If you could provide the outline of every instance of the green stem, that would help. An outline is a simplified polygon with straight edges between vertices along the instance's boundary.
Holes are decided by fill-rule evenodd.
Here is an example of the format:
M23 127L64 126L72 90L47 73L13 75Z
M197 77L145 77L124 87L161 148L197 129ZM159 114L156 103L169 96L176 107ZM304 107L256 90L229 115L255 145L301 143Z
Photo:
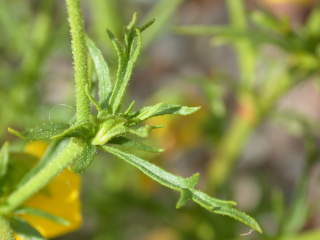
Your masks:
M272 111L280 98L294 86L305 78L305 76L300 76L296 82L286 72L284 75L280 76L274 80L267 86L264 87L264 94L262 94L260 98L254 99L249 99L249 105L251 109L254 109L253 116L243 116L239 115L235 116L231 126L228 131L224 136L220 144L217 149L217 152L214 158L210 161L208 169L208 174L210 181L210 187L213 189L219 188L229 176L237 159L251 134L267 117Z
M247 120L246 118L236 117L233 121L232 125L222 140L218 148L217 152L215 156L212 160L209 165L209 175L211 187L212 188L220 187L225 181L229 176L235 161L241 150L246 143L248 138L255 127L257 123L253 123Z
M234 45L238 55L238 60L241 74L242 90L246 91L251 89L253 84L255 72L255 65L256 57L255 51L251 43L248 39L242 38ZM245 10L244 1L242 0L228 0L226 1L228 8L229 16L232 26L240 32L245 32L248 27L246 16L247 15Z
M74 69L74 75L76 91L76 112L77 122L86 122L90 120L90 104L85 91L86 87L88 83L87 60L87 51L86 47L85 40L84 26L83 19L80 7L80 0L66 0L67 9L70 27L71 39L71 44L73 57Z
M21 205L33 195L44 187L56 176L60 173L76 158L77 158L84 148L84 146L80 140L72 138L66 147L62 150L43 168L38 172L28 181L21 186L8 197L5 208L0 210L2 214L6 214L11 212L15 209Z

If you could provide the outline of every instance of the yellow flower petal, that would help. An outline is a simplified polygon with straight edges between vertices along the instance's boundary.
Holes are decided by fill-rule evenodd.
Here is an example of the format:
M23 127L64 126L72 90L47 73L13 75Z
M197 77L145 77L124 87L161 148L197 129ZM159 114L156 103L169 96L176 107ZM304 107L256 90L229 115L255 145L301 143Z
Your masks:
M30 143L28 143L25 147L25 152L29 153L30 154L39 158L43 157L42 156L45 152L48 146L49 145L45 142L41 141L34 141Z

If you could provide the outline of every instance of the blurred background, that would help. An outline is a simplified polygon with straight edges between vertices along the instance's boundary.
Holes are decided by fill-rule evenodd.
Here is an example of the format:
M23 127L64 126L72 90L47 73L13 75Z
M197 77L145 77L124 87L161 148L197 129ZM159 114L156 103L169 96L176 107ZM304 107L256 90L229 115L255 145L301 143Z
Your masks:
M130 86L130 94L140 106L160 101L202 107L198 113L185 117L160 117L152 120L152 124L164 126L154 132L151 139L152 144L165 148L166 152L156 155L142 155L147 159L179 175L188 176L195 172L201 173L200 188L217 197L238 201L239 208L254 216L266 231L263 235L252 234L240 236L249 230L234 220L207 212L191 203L178 211L174 208L178 195L162 187L124 163L102 153L84 175L82 192L84 221L82 229L57 239L130 240L233 240L241 239L314 240L320 239L319 177L320 173L319 159L320 77L320 8L317 0L142 0L81 0L87 32L102 50L109 64L116 64L105 30L110 29L119 37L134 11L139 12L141 21L155 18L156 22L143 36L144 49ZM0 142L17 140L6 132L8 126L20 129L41 121L66 121L74 115L71 50L64 1L44 0L1 0L0 8Z

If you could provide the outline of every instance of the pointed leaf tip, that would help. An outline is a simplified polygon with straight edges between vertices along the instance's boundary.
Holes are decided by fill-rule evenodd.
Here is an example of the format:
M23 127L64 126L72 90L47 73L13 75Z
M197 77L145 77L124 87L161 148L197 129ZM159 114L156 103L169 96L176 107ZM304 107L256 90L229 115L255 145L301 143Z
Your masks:
M176 208L178 209L186 205L186 203L190 200L192 200L192 192L187 189L183 189L185 190L181 190L180 193L179 199L176 204Z

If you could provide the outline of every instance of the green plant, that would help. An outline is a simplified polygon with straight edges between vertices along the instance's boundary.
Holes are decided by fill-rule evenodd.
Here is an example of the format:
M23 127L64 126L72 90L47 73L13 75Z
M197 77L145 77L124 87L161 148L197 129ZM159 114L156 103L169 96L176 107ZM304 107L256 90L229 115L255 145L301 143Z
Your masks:
M255 28L248 28L248 19L243 1L234 1L230 0L226 2L228 7L231 24L226 26L215 26L193 25L176 28L179 33L197 35L213 35L212 42L218 44L230 44L234 47L238 57L240 76L240 82L236 97L238 106L237 110L232 119L230 126L223 136L219 144L216 156L211 162L208 172L212 188L219 188L224 184L231 172L235 163L252 132L268 118L273 116L276 111L276 107L279 100L293 88L302 82L307 80L310 76L318 74L319 64L319 56L318 52L319 42L319 30L315 28L319 22L319 9L315 8L307 20L306 25L299 28L295 28L285 19L278 19L269 13L257 11L252 14L252 22L255 23ZM271 45L276 47L287 54L286 61L282 61L275 72L273 65L266 65L269 70L264 82L262 84L255 81L259 78L257 71L257 66L260 62L260 58L267 59L261 52L262 48L266 45Z
M189 107L172 104L160 103L134 110L134 101L124 110L124 102L128 85L142 46L141 33L147 29L154 21L149 22L140 27L136 25L137 18L136 13L127 27L121 43L109 30L108 34L116 52L118 60L118 64L113 83L110 70L101 53L90 38L85 35L79 0L66 0L69 20L74 67L74 75L76 94L76 117L69 123L45 123L36 128L28 129L22 132L11 129L9 131L26 140L48 140L52 142L47 152L40 162L26 174L10 194L1 200L0 215L0 228L5 230L6 235L0 236L5 240L12 240L12 230L26 239L30 238L43 239L38 232L27 223L16 216L26 200L43 188L56 176L69 166L73 171L81 173L90 165L94 158L97 150L105 151L132 165L157 182L180 193L180 197L175 207L181 207L191 200L208 210L214 213L231 217L247 225L258 232L262 232L258 223L251 217L235 208L236 202L216 199L196 189L199 175L195 174L188 178L176 176L137 156L130 152L123 151L121 147L129 147L151 152L161 152L162 150L144 144L141 139L146 138L150 131L158 127L147 125L143 122L150 118L166 114L177 115L187 115L196 112L199 107ZM9 170L7 166L11 156L7 144L1 149L0 162L2 176L6 176ZM41 216L62 223L66 223L60 218L34 209L30 214ZM96 108L96 115L91 112L91 104ZM95 73L97 77L97 82L92 81ZM89 66L93 64L95 71ZM94 99L96 94L99 100Z

